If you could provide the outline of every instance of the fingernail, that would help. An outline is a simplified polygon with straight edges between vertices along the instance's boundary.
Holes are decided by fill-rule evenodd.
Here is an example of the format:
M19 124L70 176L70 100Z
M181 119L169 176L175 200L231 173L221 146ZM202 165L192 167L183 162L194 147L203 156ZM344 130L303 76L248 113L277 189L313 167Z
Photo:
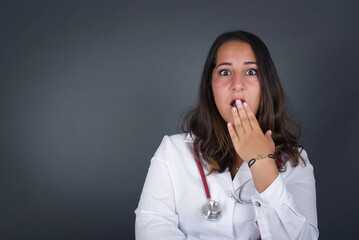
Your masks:
M237 108L236 107L232 107L232 112L236 112L237 110Z
M245 102L243 103L244 107L248 107L248 106L247 102Z

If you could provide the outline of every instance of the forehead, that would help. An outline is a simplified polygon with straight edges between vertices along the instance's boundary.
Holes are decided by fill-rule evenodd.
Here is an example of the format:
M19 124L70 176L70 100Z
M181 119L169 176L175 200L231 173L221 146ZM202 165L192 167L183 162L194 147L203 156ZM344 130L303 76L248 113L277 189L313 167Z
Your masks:
M216 61L217 63L223 61L256 61L256 58L253 50L249 43L236 40L232 41L229 41L223 44L218 48L216 56Z

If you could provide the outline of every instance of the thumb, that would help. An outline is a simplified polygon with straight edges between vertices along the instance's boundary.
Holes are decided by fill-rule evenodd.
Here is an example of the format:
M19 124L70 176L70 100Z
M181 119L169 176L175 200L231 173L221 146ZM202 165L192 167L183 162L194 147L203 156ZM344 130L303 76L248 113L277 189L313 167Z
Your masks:
M265 133L265 137L266 136L268 140L272 141L272 132L273 131L269 130Z

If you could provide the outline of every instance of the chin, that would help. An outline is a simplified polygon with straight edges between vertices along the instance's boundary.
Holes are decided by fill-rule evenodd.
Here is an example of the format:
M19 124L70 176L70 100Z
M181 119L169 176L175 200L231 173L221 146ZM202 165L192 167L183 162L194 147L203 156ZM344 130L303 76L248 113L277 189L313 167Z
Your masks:
M232 116L229 118L224 118L222 117L225 122L227 123L231 123L233 125L234 124L234 120Z

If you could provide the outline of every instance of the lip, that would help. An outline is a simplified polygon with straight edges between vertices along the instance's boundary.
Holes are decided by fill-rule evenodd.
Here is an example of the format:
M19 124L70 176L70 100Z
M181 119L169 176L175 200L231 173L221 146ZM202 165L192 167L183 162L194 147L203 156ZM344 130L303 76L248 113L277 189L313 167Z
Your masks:
M241 100L242 103L246 102L246 100L244 98L238 97L233 99L232 100L230 103L231 106L234 107L235 107L235 101L237 100Z

